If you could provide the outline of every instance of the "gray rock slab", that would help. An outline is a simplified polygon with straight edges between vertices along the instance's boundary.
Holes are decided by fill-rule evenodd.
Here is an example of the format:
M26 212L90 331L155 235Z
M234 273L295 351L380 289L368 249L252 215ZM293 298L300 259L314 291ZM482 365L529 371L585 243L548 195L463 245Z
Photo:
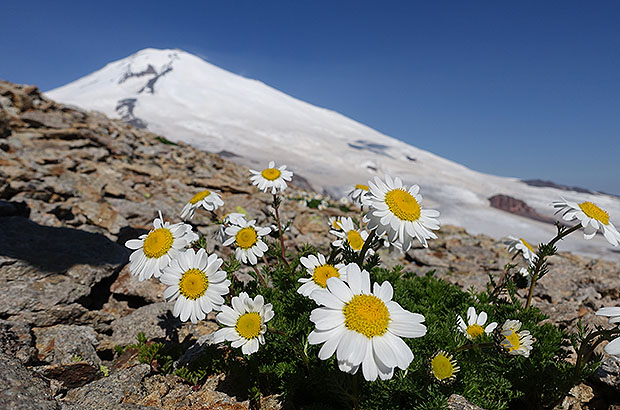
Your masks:
M137 395L144 396L144 388L141 384L143 379L150 371L150 366L146 364L142 364L128 369L124 369L98 380L81 387L71 390L67 393L66 402L81 406L85 410L140 408L147 408L142 406L137 406L127 403L128 407L123 405L123 402L126 398Z
M0 351L19 360L21 363L26 364L36 359L36 350L34 346L34 338L30 326L25 323L2 320L0 320Z
M610 356L604 360L599 368L595 372L592 377L596 382L603 384L616 391L620 396L620 357Z
M155 303L138 308L132 313L113 322L111 326L113 332L112 337L108 341L115 345L124 345L136 343L138 334L142 332L148 339L159 338L164 338L169 335L181 326L181 322L176 318L172 316L171 310L173 303Z
M22 365L18 360L0 352L0 395L0 408L4 409L19 410L30 410L34 409L43 410L55 410L60 409L60 405L51 397L51 393L49 388L49 384Z
M456 394L452 394L448 400L448 409L453 410L485 410L480 407L470 402L462 396Z
M89 326L67 325L57 325L49 327L33 329L40 360L53 364L70 364L74 362L83 361L95 366L101 365L101 361L96 352L96 347L99 343L97 335L93 329Z
M73 314L80 314L72 308L57 315L50 312L55 308L65 309L78 301L81 305L87 305L94 285L118 271L127 261L129 252L124 247L113 242L101 235L70 228L59 228L41 225L22 217L3 217L2 222L3 228L0 232L0 286L3 290L3 296L0 300L0 315L10 318L15 316L38 326L43 326L55 323L70 323Z

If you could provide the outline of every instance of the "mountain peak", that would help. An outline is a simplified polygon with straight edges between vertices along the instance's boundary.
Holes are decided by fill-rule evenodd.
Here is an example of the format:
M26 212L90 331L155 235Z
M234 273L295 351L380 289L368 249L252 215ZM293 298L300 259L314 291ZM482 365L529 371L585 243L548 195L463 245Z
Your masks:
M341 195L349 185L364 183L375 176L391 175L401 177L405 183L420 185L425 196L424 205L441 210L442 222L463 226L473 233L485 233L498 237L514 234L515 227L526 225L532 242L545 240L556 231L553 225L511 214L490 206L489 198L502 195L521 201L540 216L551 216L550 202L562 195L570 200L595 202L615 215L620 215L620 200L604 195L562 191L556 188L530 186L516 179L483 174L388 136L336 112L315 106L290 96L263 83L227 71L182 50L149 48L107 65L101 69L76 81L46 93L53 99L104 113L157 133L173 141L183 141L205 151L235 153L234 160L252 168L264 166L271 160L286 164L316 187L334 195Z

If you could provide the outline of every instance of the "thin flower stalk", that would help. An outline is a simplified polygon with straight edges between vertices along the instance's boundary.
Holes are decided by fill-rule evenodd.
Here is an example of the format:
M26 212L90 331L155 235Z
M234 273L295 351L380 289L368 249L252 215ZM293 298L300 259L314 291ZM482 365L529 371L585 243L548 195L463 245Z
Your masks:
M283 234L281 225L281 221L279 215L279 206L281 201L275 193L273 196L273 204L275 211L275 216L278 228L281 252L281 258L285 265L289 268L291 267L286 259L285 252L285 248Z
M543 246L539 246L534 264L532 270L532 280L529 289L527 300L525 307L526 311L530 307L535 286L544 265L545 266L547 257L552 256L555 252L554 245L565 237L581 228L581 224L579 224L567 229L563 228L559 223L557 224L558 234L549 243Z

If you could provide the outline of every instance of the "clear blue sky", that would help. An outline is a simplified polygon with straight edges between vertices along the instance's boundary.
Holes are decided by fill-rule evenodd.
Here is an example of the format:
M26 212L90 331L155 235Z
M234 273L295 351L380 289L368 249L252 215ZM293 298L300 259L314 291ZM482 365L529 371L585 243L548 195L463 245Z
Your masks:
M516 1L511 3L494 1L383 2L287 1L14 1L3 2L0 30L0 78L14 82L36 84L45 91L60 86L146 47L184 49L226 69L262 81L300 99L335 110L397 138L480 171L525 179L538 178L620 194L620 1Z

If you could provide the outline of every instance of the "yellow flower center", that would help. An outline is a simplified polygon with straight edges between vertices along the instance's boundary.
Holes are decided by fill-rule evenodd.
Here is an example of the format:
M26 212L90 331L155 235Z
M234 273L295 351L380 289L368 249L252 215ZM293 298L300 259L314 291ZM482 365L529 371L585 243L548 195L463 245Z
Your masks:
M235 328L239 335L247 339L252 339L258 337L261 331L261 318L259 314L255 312L250 312L244 314L240 316L236 323Z
M281 172L279 169L275 168L265 168L261 173L262 176L266 179L271 181L275 180L281 176Z
M587 216L596 220L606 225L610 224L609 223L609 216L607 212L596 205L590 202L586 201L578 205L581 209Z
M341 229L340 222L342 222L338 219L335 219L332 223L332 228L337 230Z
M333 265L329 264L326 264L315 267L313 273L313 281L319 286L326 289L326 282L328 278L335 277L339 277L340 275L337 269Z
M358 251L362 249L364 242L362 238L360 233L354 230L351 230L347 232L347 242L352 249Z
M364 335L369 338L382 335L386 333L390 319L389 311L383 301L374 295L355 295L350 302L346 303L343 309L343 313L345 317L345 325L348 329L353 330Z
M467 326L466 330L467 334L473 338L476 338L484 333L484 329L481 325L475 324Z
M448 379L454 376L455 372L454 366L450 358L443 354L439 352L431 361L431 371L434 376L439 380Z
M416 199L406 191L402 189L394 189L386 193L385 201L390 211L400 219L407 221L414 221L420 218L421 212L421 208Z
M151 258L159 258L166 254L172 247L174 240L172 233L167 228L159 228L149 233L143 244L143 251L146 257Z
M236 242L239 247L243 249L248 249L254 246L258 241L258 236L256 230L252 227L247 227L240 229L237 233L235 237Z
M195 300L204 295L209 285L208 279L205 273L199 269L193 268L184 272L179 282L179 292L188 299Z
M356 189L360 189L365 191L369 191L369 186L361 184L356 184L355 187Z
M198 202L202 200L211 194L212 193L208 190L205 190L201 192L196 194L191 198L189 202L192 204L196 204Z
M510 344L509 346L505 345L504 347L510 352L516 350L520 347L520 340L518 335L515 331L511 329L511 334L507 336L506 335L506 339Z
M520 241L533 253L536 253L534 249L525 239L521 238L520 237Z

